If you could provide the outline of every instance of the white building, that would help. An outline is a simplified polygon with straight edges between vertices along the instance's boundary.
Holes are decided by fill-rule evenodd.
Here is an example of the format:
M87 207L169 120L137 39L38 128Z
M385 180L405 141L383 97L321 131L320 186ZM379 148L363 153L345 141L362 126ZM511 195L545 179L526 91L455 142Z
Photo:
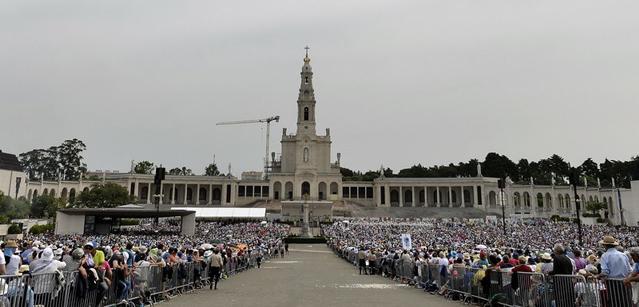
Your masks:
M335 162L331 162L331 133L327 128L324 135L318 135L316 129L316 103L310 59L307 52L300 75L301 80L297 102L297 125L295 134L287 134L287 129L283 129L281 140L281 157L273 160L267 181L254 174L248 174L241 179L231 176L167 176L161 187L161 204L176 206L237 206L293 199L348 201L367 206L390 207L434 207L473 208L501 215L500 191L497 186L498 179L480 176L460 178L390 178L380 177L371 182L357 182L343 181L340 172L340 153L336 155ZM505 213L509 216L529 217L574 216L576 210L574 193L570 186L548 185L530 185L508 184L504 190ZM152 204L155 188L152 175L125 173L103 173L100 181L89 181L27 182L17 193L31 200L34 196L46 194L72 199L81 191L88 189L93 184L107 181L121 184L141 203ZM621 223L620 207L623 203L625 221L630 225L636 225L639 220L639 181L634 181L630 189L578 187L577 193L582 202L599 201L608 204L607 217L616 224ZM19 169L13 168L8 170L0 170L0 191L14 191L16 178L25 178Z

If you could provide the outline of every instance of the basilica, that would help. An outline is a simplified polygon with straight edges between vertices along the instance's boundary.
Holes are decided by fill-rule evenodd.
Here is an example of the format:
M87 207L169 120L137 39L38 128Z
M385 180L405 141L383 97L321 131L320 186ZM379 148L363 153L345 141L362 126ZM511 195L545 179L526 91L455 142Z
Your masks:
M326 201L372 208L385 207L447 208L456 212L470 210L499 215L503 210L506 216L526 218L535 217L573 217L577 214L574 193L571 186L538 185L533 182L523 185L508 182L503 190L498 188L498 178L482 177L480 169L477 177L447 178L387 178L383 175L371 182L343 181L340 171L340 154L331 152L332 135L329 128L318 135L316 111L318 106L313 85L313 71L307 49L301 69L299 92L297 102L297 124L294 134L284 128L281 137L281 151L278 159L274 152L266 175L245 173L240 178L233 176L167 176L160 188L160 205L173 207L200 206L242 207L271 205L294 200ZM24 196L28 201L39 195L45 194L72 200L81 192L100 182L114 182L126 187L131 195L141 204L152 204L154 190L153 175L115 172L97 172L98 181L28 181L15 164L11 164L3 170L0 162L0 191L7 195ZM638 225L639 216L639 181L633 181L632 189L592 187L577 187L577 194L582 203L590 201L603 202L607 207L605 213L608 219L616 224Z

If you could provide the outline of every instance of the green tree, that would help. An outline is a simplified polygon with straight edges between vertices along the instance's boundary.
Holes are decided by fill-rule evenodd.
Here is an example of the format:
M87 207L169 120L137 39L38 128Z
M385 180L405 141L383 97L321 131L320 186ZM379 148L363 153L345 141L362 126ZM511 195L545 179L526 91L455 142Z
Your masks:
M81 207L98 208L111 208L127 204L133 202L134 200L132 196L130 196L126 188L118 184L110 182L94 185L87 191L81 192L76 201L76 205Z
M0 215L6 216L10 219L25 218L29 216L31 208L30 204L24 200L15 200L7 196L5 196L0 199Z
M64 208L64 201L58 198L56 198L46 195L35 197L31 206L31 216L38 218L54 218L58 209Z
M145 161L138 162L134 167L134 173L139 174L152 174L152 173L154 169L154 163L145 160Z
M20 228L18 224L11 224L11 226L7 229L8 234L20 234L22 233L22 229Z
M218 167L215 162L210 164L205 168L204 174L207 176L219 176L220 174Z
M83 160L82 152L86 150L86 145L80 140L75 138L70 140L65 140L60 146L56 147L57 160L61 166L62 180L77 180L80 178L81 174L86 172L86 165Z
M600 210L603 210L607 209L607 208L606 204L602 203L603 202L590 201L586 203L586 210L592 212L593 215L598 214Z
M168 174L170 175L183 176L190 176L194 175L192 172L192 170L185 167L179 168L180 167L176 167L169 170Z

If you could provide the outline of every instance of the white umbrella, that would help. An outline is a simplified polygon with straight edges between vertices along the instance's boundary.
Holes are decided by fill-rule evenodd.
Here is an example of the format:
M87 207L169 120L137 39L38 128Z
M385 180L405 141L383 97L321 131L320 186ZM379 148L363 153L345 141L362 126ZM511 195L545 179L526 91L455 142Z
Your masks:
M213 249L213 245L206 243L204 245L203 243L200 247L201 249L206 250Z
M487 246L486 246L482 244L479 245L478 246L477 244L476 249L480 250L487 249Z

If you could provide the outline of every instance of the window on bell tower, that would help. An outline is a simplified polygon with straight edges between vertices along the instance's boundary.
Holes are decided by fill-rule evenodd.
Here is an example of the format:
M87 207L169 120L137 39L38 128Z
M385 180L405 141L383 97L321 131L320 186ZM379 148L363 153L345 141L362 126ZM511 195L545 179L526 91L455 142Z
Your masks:
M304 109L304 120L307 121L309 120L309 109L310 108L306 107Z
M305 77L305 83L308 84L309 80L308 82L308 77Z

